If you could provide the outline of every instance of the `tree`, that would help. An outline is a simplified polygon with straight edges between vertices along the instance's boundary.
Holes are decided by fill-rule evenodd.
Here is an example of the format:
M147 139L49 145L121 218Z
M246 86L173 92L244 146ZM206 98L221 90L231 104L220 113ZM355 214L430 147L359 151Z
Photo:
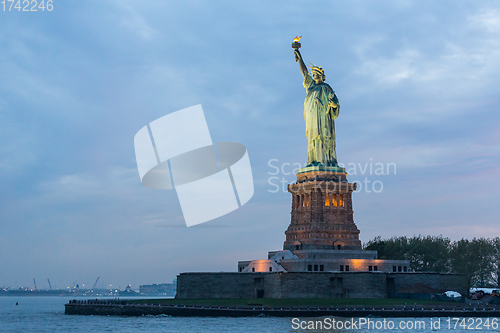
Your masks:
M437 236L426 236L418 235L411 238L404 237L393 237L389 239L383 239L379 236L365 244L365 249L378 251L379 259L398 260L409 260L411 270L444 273L448 272L465 274L467 283L467 288L476 287L500 286L500 238L491 239L481 238L471 240L463 239L453 242L441 235Z
M474 254L469 250L471 249L470 240L463 239L454 243L450 252L450 261L452 272L464 274L466 277L466 285L467 291L471 289L473 276L477 268L477 263L474 259Z
M410 260L410 269L415 271L442 272L447 272L448 270L450 240L441 235L437 236L425 236L419 235L411 238L403 237L394 237L384 240L379 236L365 244L365 250L374 250L378 252L378 258L390 260Z
M435 236L425 236L419 235L409 239L408 254L411 268L416 271L446 273L449 269L449 250L451 241L447 238L443 238L443 235Z
M490 240L483 238L477 239L475 238L471 241L464 239L454 242L450 254L450 260L452 272L465 274L467 281L467 288L470 288L474 286L480 287L484 287L492 283L494 266L493 259L495 248Z
M406 237L394 237L383 241L379 235L372 240L367 242L364 247L365 250L373 251L377 251L379 259L406 260L407 245L407 241Z
M384 240L382 240L381 236L376 236L373 240L369 240L368 242L364 244L363 249L369 251L377 251L378 255L379 259L383 253L385 249L386 243Z
M492 240L493 252L493 257L492 255L493 263L493 270L494 268L493 277L493 281L494 285L498 288L500 288L500 237L497 237Z
M495 268L494 265L494 261L495 247L493 244L492 240L484 238L480 238L478 239L473 239L473 243L476 250L479 267L478 271L475 277L475 279L481 287L491 286L493 282L493 276Z

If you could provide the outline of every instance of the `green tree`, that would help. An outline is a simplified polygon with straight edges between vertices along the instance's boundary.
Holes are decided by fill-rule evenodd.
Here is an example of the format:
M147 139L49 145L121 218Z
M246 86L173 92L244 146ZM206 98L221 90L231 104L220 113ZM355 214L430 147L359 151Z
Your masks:
M479 264L479 268L475 278L480 287L484 287L493 285L494 273L495 269L494 265L494 261L495 247L492 240L484 238L473 239L473 245L477 248L477 252Z
M377 251L379 259L405 260L407 259L407 254L408 241L406 237L393 237L384 241L379 235L373 239L367 242L364 247L364 250Z
M471 251L471 245L469 240L463 239L462 240L454 242L452 248L450 252L450 261L452 272L464 274L466 277L466 285L467 291L471 289L473 277L477 269L477 263L474 259L474 255Z
M437 236L424 236L420 235L409 238L403 236L399 237L394 237L384 240L379 236L368 242L364 245L366 250L373 250L378 252L378 258L390 260L410 260L410 269L415 271L444 272L448 271L450 240L441 235Z
M464 239L453 243L450 255L451 270L455 273L461 273L465 275L467 280L467 288L476 287L484 287L490 285L493 279L494 263L493 259L495 250L493 242L484 238L474 239L471 241Z
M497 237L492 240L493 252L493 257L492 255L493 263L493 282L495 286L495 287L500 288L500 237Z
M385 252L386 241L382 240L381 236L376 236L373 240L369 240L368 242L364 244L363 248L364 250L373 251L377 251L379 259L383 253Z
M379 259L398 260L410 260L410 269L417 271L423 271L444 273L448 272L464 274L466 278L467 288L476 287L500 286L500 238L491 239L481 238L470 240L464 239L453 242L441 235L437 236L426 236L418 235L411 238L403 237L393 237L389 239L383 239L379 236L365 244L365 250L377 250Z
M447 238L443 238L443 235L435 236L426 236L418 235L420 236L415 236L409 239L408 254L408 258L410 261L410 266L414 271L446 273L449 269L449 253L451 241Z

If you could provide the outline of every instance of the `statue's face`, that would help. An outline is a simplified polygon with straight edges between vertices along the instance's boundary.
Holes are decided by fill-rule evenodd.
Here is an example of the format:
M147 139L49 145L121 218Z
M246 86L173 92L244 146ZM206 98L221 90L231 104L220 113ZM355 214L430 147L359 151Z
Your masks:
M313 70L312 75L313 79L316 83L317 84L323 83L324 81L324 75L321 74L321 73L314 71Z

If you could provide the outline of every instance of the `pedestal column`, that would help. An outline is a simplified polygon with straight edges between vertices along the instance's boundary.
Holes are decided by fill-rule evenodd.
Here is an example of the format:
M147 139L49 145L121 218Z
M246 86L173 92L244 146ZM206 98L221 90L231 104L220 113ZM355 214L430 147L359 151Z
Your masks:
M291 223L285 232L286 238L283 248L285 250L330 249L353 250L361 250L361 243L359 239L359 230L353 221L352 198L352 192L356 190L356 184L347 182L345 169L337 167L310 167L301 169L297 175L297 182L288 186L288 190L292 195Z

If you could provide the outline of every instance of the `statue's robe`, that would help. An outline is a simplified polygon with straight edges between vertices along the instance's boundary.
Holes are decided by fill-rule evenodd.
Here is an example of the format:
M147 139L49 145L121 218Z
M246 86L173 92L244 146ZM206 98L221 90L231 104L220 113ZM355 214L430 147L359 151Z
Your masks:
M333 89L327 83L316 84L310 75L306 74L303 85L306 89L307 93L304 104L304 116L306 127L306 135L308 142L308 157L307 166L314 165L337 166L334 119L338 117L340 109L340 105ZM329 102L331 98L338 106L334 107L329 106Z

